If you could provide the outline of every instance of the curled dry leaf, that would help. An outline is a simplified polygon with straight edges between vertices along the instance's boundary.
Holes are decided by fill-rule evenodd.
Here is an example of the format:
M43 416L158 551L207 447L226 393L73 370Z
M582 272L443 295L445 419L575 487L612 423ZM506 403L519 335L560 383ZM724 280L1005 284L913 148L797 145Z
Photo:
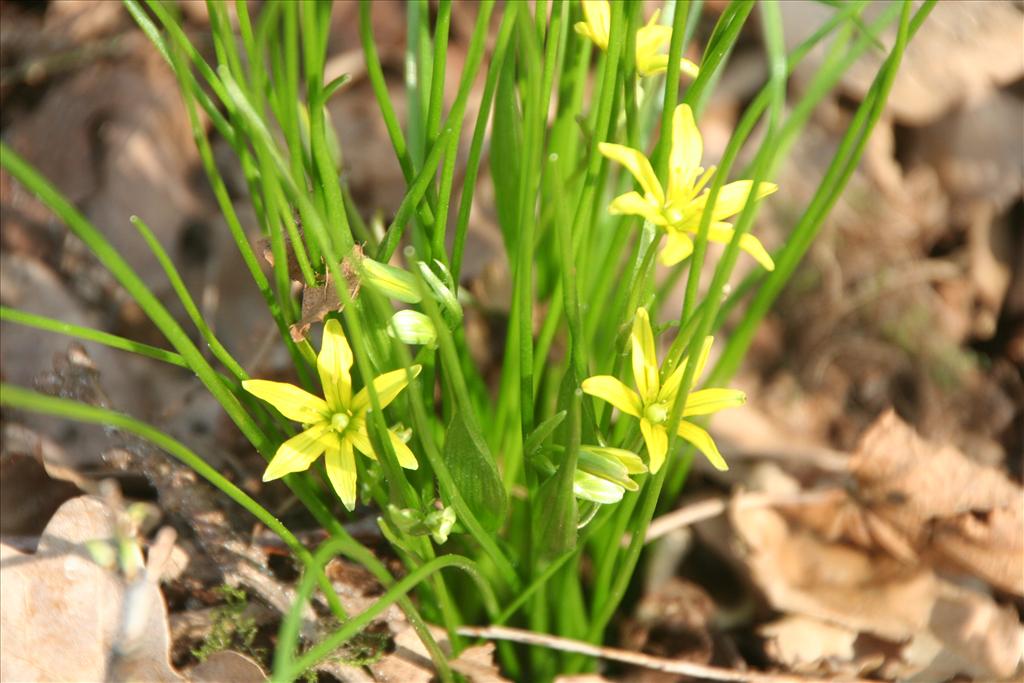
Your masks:
M935 445L921 438L893 412L889 411L878 419L865 435L850 462L850 470L858 482L859 497L874 514L888 522L916 547L933 553L941 565L961 569L1017 596L1024 596L1024 490L999 470L974 463L953 447Z
M312 324L322 321L327 314L341 310L343 306L334 281L329 271L324 274L323 282L313 286L305 283L303 274L290 238L284 237L284 244L288 276L294 282L302 284L302 299L300 320L291 326L290 333L294 341L299 342L305 339ZM343 259L341 263L342 272L346 280L350 298L355 298L358 294L360 285L354 261L362 257L362 249L356 244L351 254ZM276 263L269 238L258 239L257 246L263 257L272 267Z
M58 509L42 534L37 553L30 556L0 543L0 627L5 635L0 641L0 680L111 680L181 681L181 677L172 669L167 656L170 643L165 604L153 577L143 577L127 586L120 577L94 563L85 547L85 541L114 537L114 513L98 499L84 496L69 500Z

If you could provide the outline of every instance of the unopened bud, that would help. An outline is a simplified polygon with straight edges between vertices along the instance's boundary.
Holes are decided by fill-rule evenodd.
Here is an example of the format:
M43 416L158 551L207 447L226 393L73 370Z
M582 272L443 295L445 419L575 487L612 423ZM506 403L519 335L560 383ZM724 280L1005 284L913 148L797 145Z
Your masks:
M430 318L419 312L411 310L403 310L398 312L392 317L387 329L388 335L410 345L423 345L434 348L437 338L437 332Z
M372 286L389 298L412 304L421 302L421 298L417 289L414 277L405 270L364 257L360 262L363 282Z

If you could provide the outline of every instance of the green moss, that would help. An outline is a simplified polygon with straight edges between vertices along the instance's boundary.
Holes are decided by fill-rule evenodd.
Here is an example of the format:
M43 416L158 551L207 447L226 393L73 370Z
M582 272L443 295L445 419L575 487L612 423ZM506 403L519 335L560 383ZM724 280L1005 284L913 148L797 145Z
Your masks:
M234 650L261 661L265 659L267 653L265 648L255 647L254 643L259 630L253 618L242 616L248 604L246 592L240 588L224 585L215 590L224 598L224 604L214 610L213 620L210 632L200 646L190 651L201 663L214 653L226 650Z

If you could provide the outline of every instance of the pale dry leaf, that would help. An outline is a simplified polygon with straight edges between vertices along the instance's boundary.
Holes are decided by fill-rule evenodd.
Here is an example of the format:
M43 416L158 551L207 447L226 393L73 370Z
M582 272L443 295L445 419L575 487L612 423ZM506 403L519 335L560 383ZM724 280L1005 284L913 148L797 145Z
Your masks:
M864 436L850 463L850 470L858 482L860 497L871 511L888 522L918 548L928 547L943 564L964 570L1016 595L1024 595L1024 491L999 470L974 463L952 446L938 446L921 438L893 412L889 411L881 416Z
M189 679L192 683L261 683L266 680L267 676L260 666L252 659L236 651L225 650L213 654L197 666L190 672Z
M936 594L935 579L930 570L907 567L889 558L840 544L826 542L810 531L800 528L791 529L783 514L768 508L742 508L734 500L730 507L730 519L742 546L739 553L745 558L753 579L773 607L781 611L801 614L895 641L909 638L926 626Z
M416 632L402 616L397 615L388 622L394 634L394 651L369 667L376 680L383 681L401 681L405 683L429 683L434 680L436 674L428 652ZM462 675L471 683L507 683L494 662L494 643L467 647L458 657L450 662L451 668ZM446 631L430 624L429 629L443 652L450 654L451 650Z
M134 585L126 586L121 578L96 564L87 552L84 542L114 537L114 513L98 499L84 496L69 500L58 509L43 532L37 553L29 555L0 544L0 629L5 635L0 641L0 680L112 680L181 681L180 676L171 667L167 656L170 643L165 604L155 583L143 577Z
M759 628L758 633L767 639L765 646L767 654L775 661L783 664L790 670L806 673L819 671L824 660L853 661L855 656L855 643L859 635L856 631L812 618L799 615L789 615Z
M970 2L939 2L908 46L886 103L887 108L902 124L921 125L934 120L963 102L980 99L994 87L1010 83L1024 75L1024 15L1018 5L1001 0L983 0ZM884 58L895 39L895 27L881 38L887 50L870 51L842 76L841 88L849 94L860 99L866 94Z

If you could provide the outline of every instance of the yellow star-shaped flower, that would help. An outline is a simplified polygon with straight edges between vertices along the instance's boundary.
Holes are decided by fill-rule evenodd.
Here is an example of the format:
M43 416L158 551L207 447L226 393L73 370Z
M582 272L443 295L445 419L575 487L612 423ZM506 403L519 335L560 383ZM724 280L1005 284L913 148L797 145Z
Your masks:
M660 13L658 9L646 25L637 31L636 41L635 60L638 73L644 77L658 74L667 70L668 56L659 52L670 43L672 35L672 27L657 24ZM610 6L607 0L582 0L585 21L577 22L574 27L577 33L588 38L603 51L607 51L610 34ZM681 72L693 78L697 77L700 69L692 61L682 58L680 64Z
M353 395L350 372L353 362L352 352L338 320L329 320L324 327L323 343L317 359L317 367L324 393L323 399L291 384L264 380L247 380L242 383L245 390L274 406L284 417L304 424L304 430L281 444L263 475L263 481L271 481L291 473L306 470L326 451L325 468L331 484L347 509L351 511L355 507L357 474L354 449L376 460L367 430L366 414L370 408L369 395L365 387ZM382 408L390 404L408 384L408 373L403 369L386 373L375 378L373 384ZM389 438L401 466L407 469L418 469L418 463L413 453L394 429L388 429ZM419 364L411 367L414 377L420 370Z
M631 333L632 366L637 392L633 391L615 377L606 375L587 378L582 384L583 391L606 401L623 412L639 419L641 432L648 450L650 472L657 473L664 461L668 446L667 422L687 366L688 358L661 384L653 334L646 309L638 308ZM746 397L742 391L722 388L711 388L691 392L687 395L682 413L683 418L712 414L723 409L744 404ZM678 423L677 434L698 448L716 469L727 470L728 466L708 432L682 418ZM713 340L710 336L705 339L694 373L694 382L701 375L709 355Z
M658 257L663 265L674 265L689 256L693 250L692 235L697 233L702 214L707 210L707 185L715 171L714 166L706 170L700 166L703 148L701 135L695 123L691 108L683 103L673 111L672 144L667 192L658 180L647 157L640 151L619 144L600 143L599 148L604 156L621 164L632 174L645 194L633 190L615 198L609 208L610 213L640 216L668 232L668 242ZM726 184L721 188L712 211L708 240L728 244L735 233L731 224L724 221L742 210L752 189L752 180L742 180ZM767 270L774 270L774 262L759 240L751 234L743 234L738 245ZM756 190L758 199L773 193L779 188L775 183L761 182Z

